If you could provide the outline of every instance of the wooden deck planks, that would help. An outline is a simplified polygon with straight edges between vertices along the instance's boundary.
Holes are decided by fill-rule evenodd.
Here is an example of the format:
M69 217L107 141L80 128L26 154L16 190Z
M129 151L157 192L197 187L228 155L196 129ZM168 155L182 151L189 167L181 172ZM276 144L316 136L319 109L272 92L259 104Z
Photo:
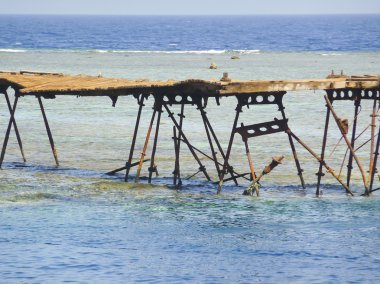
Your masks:
M142 89L149 93L162 93L162 89L169 93L172 90L179 94L183 88L184 93L196 93L202 90L202 95L214 96L219 95L225 96L249 93L287 91L317 90L353 88L370 89L379 89L379 84L380 76L376 75L370 76L335 76L331 78L323 79L299 80L268 80L246 81L237 81L225 82L212 80L208 81L203 80L165 81L133 80L108 78L92 76L78 75L74 76L57 74L25 72L10 72L0 71L0 86L13 86L19 90L20 95L42 95L46 94L63 95L97 95L104 96L115 95L115 90L119 91L116 95L127 95L141 92Z

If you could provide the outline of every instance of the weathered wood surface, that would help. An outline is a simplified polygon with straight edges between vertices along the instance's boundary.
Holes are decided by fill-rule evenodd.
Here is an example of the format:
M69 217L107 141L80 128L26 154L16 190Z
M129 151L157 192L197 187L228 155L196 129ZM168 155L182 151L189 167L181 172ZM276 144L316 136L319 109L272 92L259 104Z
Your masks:
M12 72L8 72L0 71L0 87L6 87L11 86L18 89L20 95L69 95L92 96L107 96L141 94L154 94L158 95L168 93L187 95L220 96L224 96L264 92L314 90L339 89L349 88L372 89L379 89L380 75L352 76L331 76L326 79L294 80L267 80L245 81L233 81L227 82L223 81L211 80L158 81L118 79L81 75L74 76L57 73L35 72L28 71Z

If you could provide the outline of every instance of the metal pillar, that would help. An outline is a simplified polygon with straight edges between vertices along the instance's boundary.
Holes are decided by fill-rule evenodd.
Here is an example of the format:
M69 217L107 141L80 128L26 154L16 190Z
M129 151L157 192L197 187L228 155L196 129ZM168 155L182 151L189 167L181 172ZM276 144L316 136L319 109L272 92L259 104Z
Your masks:
M175 126L179 132L179 137L182 137L183 141L188 145L188 147L194 158L197 162L199 166L199 171L202 171L208 181L212 181L211 180L207 172L205 167L201 162L190 143L183 132L183 131L180 127L180 126L174 117L173 113L170 110L168 106L165 103L163 104L168 114Z
M152 151L151 155L149 171L149 175L148 182L151 183L152 177L153 172L155 172L157 174L158 174L157 167L155 164L155 156L157 145L157 143L159 132L160 123L162 111L162 105L161 101L157 102L157 99L155 105L155 111L158 112L156 126L154 139Z
M379 128L379 133L377 137L377 140L374 154L373 171L371 172L370 181L369 189L368 193L369 195L372 191L374 179L374 176L377 171L377 163L379 154L380 138L380 125Z
M211 138L210 131L207 124L205 119L206 113L201 105L198 105L198 109L199 109L201 113L202 119L205 129L207 137L212 155L215 166L218 176L219 179L221 174L221 173L219 165L216 154L217 154L214 148L214 146Z
M2 150L0 158L0 168L1 168L4 158L8 142L12 124L16 110L18 99L19 98L17 94L16 93L14 103L12 109L12 110L9 121L5 136L2 148Z
M351 145L354 149L355 147L356 136L357 122L358 117L360 106L361 108L361 103L360 90L358 95L358 93L356 93L355 101L354 106L355 104L354 116L352 132L351 139ZM349 157L347 167L347 186L349 186L350 185L351 175L353 167L352 166L353 160L353 156L351 152L349 152Z
M175 168L173 172L173 184L176 185L178 184L180 186L182 185L182 181L180 175L180 145L181 139L180 132L182 131L183 123L183 119L185 118L184 113L184 108L185 104L183 102L181 105L181 109L180 114L177 115L180 117L179 126L180 129L177 136L176 128L177 127L173 126L173 131L175 150Z
M24 164L26 161L26 160L23 148L21 136L20 136L15 117L13 117L13 121L12 121L14 128L17 140L21 154ZM6 89L4 89L3 92L4 93L7 105L10 114L11 116L12 110L12 106Z
M374 160L375 156L374 152L375 147L374 142L375 144L375 137L376 117L376 107L377 101L376 94L373 103L373 107L371 117L371 135L370 154L369 173L368 179L367 181L367 185L368 187L371 182L372 177L372 173L374 172ZM370 192L371 191L367 190L366 194L369 194Z
M231 152L232 147L235 133L235 130L238 122L239 116L242 111L242 106L239 102L235 110L237 112L236 113L232 129L228 146L225 159L224 158L224 162L223 166L218 185L217 194L220 194L223 184L224 180L224 176L228 168L228 163Z
M206 113L203 108L199 107L202 117L208 128L212 136L213 140L214 140L223 159L224 161L225 159L225 154L223 150L212 126L208 118ZM237 185L238 185L237 179L236 175L235 177L236 172L234 172L233 167L228 164L227 169L231 176L231 180L233 180L236 186ZM221 171L219 169L218 174L219 179L220 177L220 173ZM216 162L220 165L220 164L217 160Z
M140 98L137 98L139 106L138 112L136 120L132 142L130 149L129 157L125 167L126 167L125 182L127 182L129 177L129 173L132 166L133 152L134 154L135 145L138 131L141 115L142 109L144 105L144 99L145 99L144 95L141 95Z
M176 126L173 126L173 138L175 157L175 164L173 174L173 185L177 185L177 175L178 177L179 185L182 185L181 178L180 180L179 173L179 152L178 148L179 136L177 136Z
M57 168L59 165L58 156L57 152L52 135L47 118L42 101L40 96L37 96L37 97L41 111L43 118L49 141L51 148L55 161Z
M146 154L147 147L149 142L151 132L157 111L156 110L154 105L154 109L150 122L146 136L145 141L142 152L141 153L140 160L137 171L135 179L135 183L139 181L140 174L142 167L144 158Z
M373 187L375 173L377 172L377 163L379 154L380 140L380 125L378 130L376 146L373 153L374 157L373 164L373 169L371 172L369 187L368 195L371 194ZM376 98L378 98L377 96L380 92L378 91L377 90L376 94ZM380 106L380 100L378 100L379 104Z
M324 97L328 107L330 110L339 129L348 147L351 152L356 163L360 171L362 176L363 182L365 189L365 193L367 194L369 193L367 181L366 183L366 176L362 166L359 159L358 158L355 153L355 151L352 147L350 143L339 122L339 119L333 108L331 103L328 97L325 95Z
M246 152L247 157L250 169L251 175L251 176L253 183L256 183L256 176L252 159L249 148L247 139L242 140L244 141ZM257 187L256 192L257 196L259 196L259 192Z
M294 144L292 137L288 132L288 137L289 143L291 147L292 152L296 166L297 170L297 173L300 179L301 185L304 190L305 188L305 184L303 176L303 170L301 167L296 150ZM283 106L282 101L281 102L279 105L279 110L281 113L284 120L286 119L286 116L284 111L285 107Z
M324 176L324 174L322 171L324 160L326 146L327 140L328 129L329 125L330 114L330 110L326 105L326 114L324 132L322 146L320 159L319 164L319 169L316 175L317 175L317 181L316 196L320 196L322 193L322 191L320 189L320 185L322 176Z

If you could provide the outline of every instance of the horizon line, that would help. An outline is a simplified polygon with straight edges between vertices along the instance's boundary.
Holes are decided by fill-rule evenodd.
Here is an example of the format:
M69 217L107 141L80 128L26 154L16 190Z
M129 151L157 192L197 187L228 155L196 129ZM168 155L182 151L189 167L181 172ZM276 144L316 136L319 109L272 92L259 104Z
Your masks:
M11 16L201 16L199 17L206 16L326 16L353 15L379 15L380 17L380 12L358 13L304 13L300 14L284 13L272 13L250 14L96 14L74 13L1 13L0 11L0 16L8 15Z

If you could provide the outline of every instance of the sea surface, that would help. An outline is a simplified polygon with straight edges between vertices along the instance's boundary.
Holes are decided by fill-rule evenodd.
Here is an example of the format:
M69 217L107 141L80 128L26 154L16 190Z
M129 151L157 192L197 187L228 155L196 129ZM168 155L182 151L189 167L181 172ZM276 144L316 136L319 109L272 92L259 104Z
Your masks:
M136 99L126 96L119 99L114 109L110 98L62 97L43 101L58 151L60 167L55 167L37 100L31 97L20 98L16 117L28 162L22 163L15 136L12 131L4 165L0 172L0 283L242 283L378 283L380 279L380 194L376 191L370 198L362 197L363 187L360 174L355 166L352 187L355 197L347 196L344 191L328 173L323 177L323 197L315 198L317 163L301 146L296 145L307 186L306 190L301 189L286 135L282 133L250 140L250 149L255 167L259 172L276 155L285 155L284 163L262 179L261 197L248 197L241 194L249 183L242 181L238 186L226 182L221 195L216 195L216 185L199 174L190 179L184 179L198 171L198 167L185 145L181 145L181 171L184 186L178 188L171 186L174 163L172 124L167 115L163 113L157 152L158 177L154 176L152 185L147 184L147 165L143 166L141 183L133 183L136 169L131 170L131 183L123 182L124 175L106 176L106 172L123 166L128 156L137 110ZM184 17L58 16L0 16L0 70L33 70L139 79L220 79L224 71L232 78L243 80L324 78L333 71L350 75L380 74L380 15L333 16L246 16ZM323 92L288 92L283 101L291 129L315 151L320 153L325 111ZM220 107L210 98L206 111L222 145L226 149L235 113L236 102L235 98L222 98ZM195 107L185 106L184 131L193 145L205 152L210 152L199 111ZM339 130L331 123L326 154L328 164L339 172L346 149L342 142L333 150L340 138ZM280 116L275 106L244 108L240 121L246 124L268 121ZM243 141L237 136L234 141L231 162L237 172L249 172ZM139 159L154 104L150 98L143 111L134 160ZM359 118L358 132L364 130L370 122L371 102L363 102ZM4 134L8 123L9 115L4 97L0 94L0 135ZM352 121L354 109L351 102L339 102L334 106L339 115ZM356 152L364 165L368 169L369 143ZM217 180L213 162L201 157L213 181ZM368 140L370 133L368 129L356 142L359 146ZM218 70L209 70L210 63L218 64ZM343 164L342 179L346 177L346 168ZM179 107L172 106L173 113L179 113ZM12 99L14 91L7 89ZM380 186L376 178L375 188Z

